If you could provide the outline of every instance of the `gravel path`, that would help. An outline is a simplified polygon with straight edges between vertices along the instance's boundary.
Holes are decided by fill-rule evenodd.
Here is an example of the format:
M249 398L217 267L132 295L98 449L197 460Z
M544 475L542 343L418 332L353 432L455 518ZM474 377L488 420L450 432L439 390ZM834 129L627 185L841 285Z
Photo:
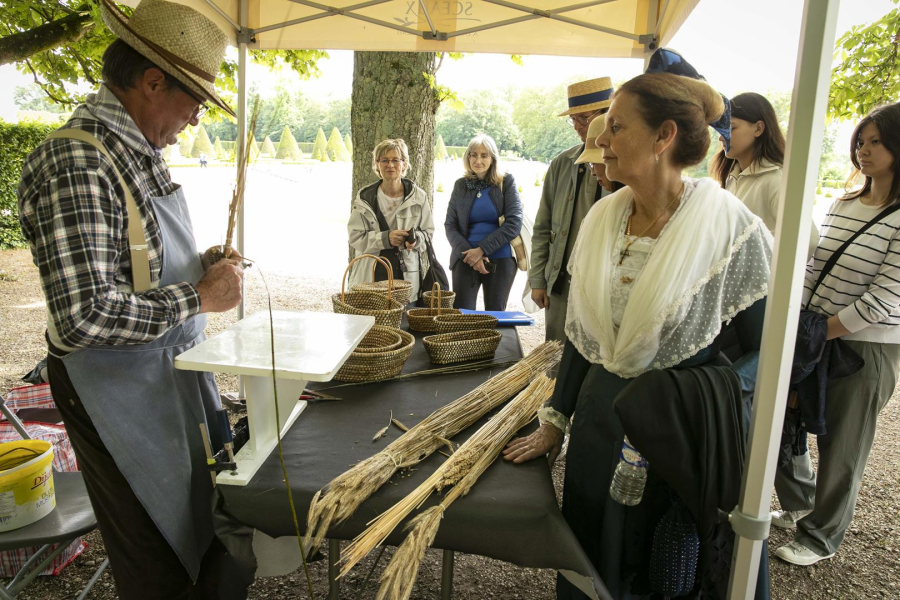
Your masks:
M836 557L809 568L795 567L771 558L772 598L900 598L900 403L894 399L882 413L874 448L868 466L851 530ZM0 395L21 383L19 379L43 356L44 306L37 274L27 251L4 251L0 253L0 341L3 359L0 363ZM519 568L504 562L468 555L456 555L454 599L465 600L553 599L555 573L551 571ZM39 578L18 597L22 599L52 600L75 597L106 555L98 532L86 536L89 548L57 577ZM275 308L330 311L330 294L340 286L336 278L302 278L266 273ZM286 599L307 597L303 572L284 577L260 579L251 587L250 598ZM393 551L388 548L367 585L365 580L374 562L374 555L362 563L342 584L342 598L361 600L374 599L375 581ZM412 596L418 600L438 599L442 554L433 550L428 552ZM248 313L265 307L266 296L257 273L248 275L247 294ZM327 590L327 571L324 560L309 565L317 598L324 598ZM111 577L107 571L89 597L96 599L116 599ZM541 342L543 322L536 327L522 331L526 351ZM208 334L217 333L234 321L234 314L211 316ZM773 549L791 539L784 531L773 528L771 543ZM236 378L222 377L217 380L223 390L236 389ZM554 469L554 478L559 495L564 464L558 463ZM812 455L816 457L815 439L811 437Z

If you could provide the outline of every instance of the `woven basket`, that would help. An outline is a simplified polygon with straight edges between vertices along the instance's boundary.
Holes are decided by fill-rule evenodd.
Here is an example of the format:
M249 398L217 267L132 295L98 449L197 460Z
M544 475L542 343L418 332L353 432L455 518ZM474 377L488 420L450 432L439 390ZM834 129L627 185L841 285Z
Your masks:
M455 292L447 290L441 290L439 284L435 281L431 291L424 292L423 297L423 302L431 305L432 298L437 298L441 308L452 308L456 296Z
M393 278L392 269L389 263L381 258L370 254L363 254L353 259L348 265L343 276L341 293L332 295L333 312L341 314L349 314L375 317L375 324L399 329L403 312L403 305L396 300L391 298L391 290ZM354 262L364 258L370 258L383 264L389 276L389 285L386 294L368 291L357 291L345 292L345 285L348 273Z
M491 315L479 314L446 314L434 317L435 330L438 334L449 333L460 331L483 330L492 330L496 328L498 322L497 318Z
M460 315L461 313L458 309L448 308L443 308L438 304L436 295L432 295L429 299L430 304L430 308L415 308L407 311L407 320L410 330L421 332L431 333L436 331L434 318L443 315ZM435 282L432 289L436 292L439 291L439 284Z
M397 349L404 345L404 337L400 335L400 330L375 324L353 351L355 353L372 353L383 352Z
M493 358L502 336L501 332L489 330L473 330L424 337L423 342L433 364L446 364L474 360Z
M405 306L409 304L412 290L412 282L402 279L390 281L391 279L380 281L375 281L375 273L378 263L373 261L372 274L372 282L365 282L354 285L350 291L363 291L379 293L384 296L390 295L390 297Z
M335 380L350 382L362 382L379 381L395 377L400 374L405 363L411 355L415 341L414 337L406 331L387 328L380 328L376 325L359 345L370 344L365 347L354 351L334 377ZM400 336L401 342L399 346L387 350L373 351L373 344L381 343L381 337L384 333L383 329L387 329Z

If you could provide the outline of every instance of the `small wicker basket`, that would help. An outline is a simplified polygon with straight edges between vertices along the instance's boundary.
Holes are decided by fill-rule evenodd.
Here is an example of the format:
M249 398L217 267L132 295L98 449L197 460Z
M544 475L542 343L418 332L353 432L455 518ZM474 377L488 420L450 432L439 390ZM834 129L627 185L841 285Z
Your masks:
M438 301L441 308L453 308L453 304L455 299L456 293L449 290L441 290L439 284L435 281L431 291L423 292L423 302L431 305L432 298L437 298Z
M444 308L437 304L437 295L432 295L429 299L431 308L415 308L407 311L407 320L410 330L429 333L436 332L434 318L443 315L460 315L461 313L458 309L448 308ZM439 292L439 284L435 282L432 289Z
M375 325L333 378L336 380L350 382L362 382L379 381L392 378L400 374L405 363L411 355L415 341L412 335L404 331ZM396 343L391 341L394 335L400 337L400 342Z
M363 254L353 259L348 265L343 276L341 293L332 295L333 312L341 314L363 315L375 317L375 324L399 329L403 312L403 305L396 300L391 298L391 293L393 278L392 269L389 263L380 257L368 254ZM364 258L370 258L383 264L389 275L389 283L386 295L377 292L365 291L357 291L345 292L345 285L350 269L355 262Z
M379 293L383 296L390 295L391 298L399 302L404 307L409 304L412 290L412 282L403 279L375 281L375 273L378 263L373 261L372 272L372 282L364 282L352 286L351 291L362 291Z
M424 337L423 342L433 364L446 364L474 360L493 358L502 336L500 332L492 330L472 330Z
M480 329L491 330L496 329L498 319L492 315L480 314L445 314L434 317L435 331L439 334L461 331L482 330Z

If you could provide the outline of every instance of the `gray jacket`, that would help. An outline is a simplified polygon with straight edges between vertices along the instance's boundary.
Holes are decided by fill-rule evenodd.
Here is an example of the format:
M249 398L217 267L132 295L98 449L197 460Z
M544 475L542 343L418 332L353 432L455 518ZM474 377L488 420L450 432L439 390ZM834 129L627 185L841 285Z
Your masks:
M529 284L532 289L552 289L559 273L566 270L566 265L562 264L568 239L575 201L576 184L579 165L574 163L583 150L584 145L580 144L562 152L552 160L544 180L540 205L535 220L532 238L531 265L528 274ZM582 185L588 186L588 193L595 194L597 185L596 178L586 171L583 176Z

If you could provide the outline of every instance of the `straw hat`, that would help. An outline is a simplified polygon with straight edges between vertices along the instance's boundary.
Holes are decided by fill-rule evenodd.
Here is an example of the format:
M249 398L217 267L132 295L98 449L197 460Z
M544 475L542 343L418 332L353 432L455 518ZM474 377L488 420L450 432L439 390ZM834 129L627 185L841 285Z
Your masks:
M576 159L575 164L590 163L602 163L602 151L596 144L596 139L603 131L605 127L605 115L598 115L591 120L589 124L585 139L585 147L580 156Z
M199 96L208 100L231 115L236 116L232 109L216 94L215 83L226 49L227 37L214 23L197 11L184 5L162 0L142 0L133 13L131 18L126 17L110 0L101 0L101 11L103 20L115 35L168 74L174 77Z
M568 109L558 116L564 116L596 110L607 107L611 104L611 98L613 91L612 83L609 77L600 78L581 82L570 85L567 89L568 101Z

